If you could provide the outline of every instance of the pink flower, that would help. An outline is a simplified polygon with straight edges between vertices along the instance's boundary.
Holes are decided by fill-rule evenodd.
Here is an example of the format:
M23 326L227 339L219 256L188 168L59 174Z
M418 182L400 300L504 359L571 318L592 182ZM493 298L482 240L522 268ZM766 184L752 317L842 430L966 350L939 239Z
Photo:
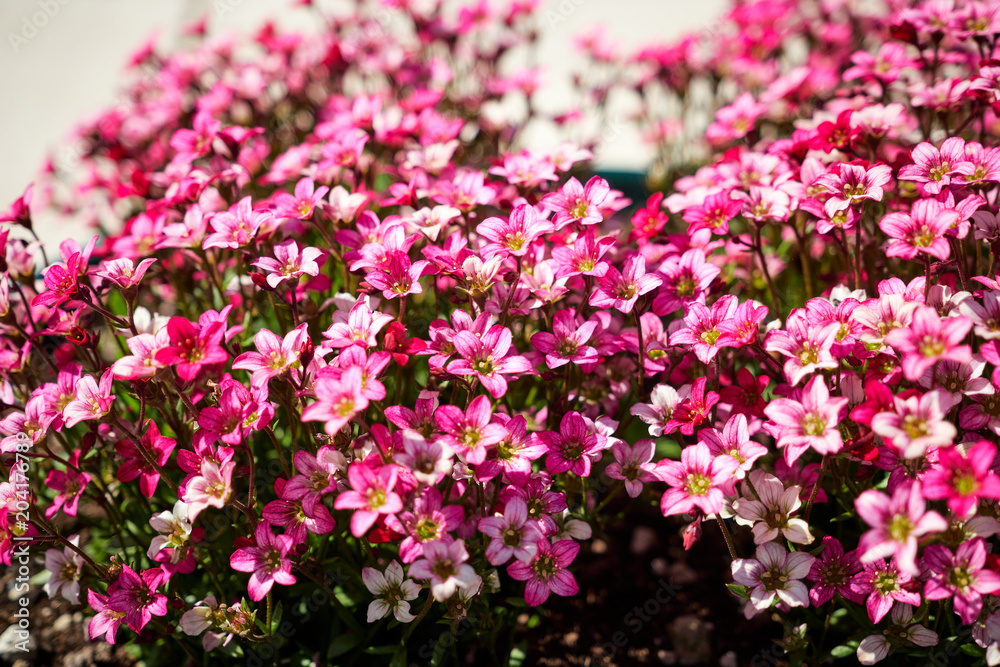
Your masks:
M571 177L558 192L548 194L542 199L542 203L556 213L553 222L555 229L559 230L574 222L583 225L591 225L598 224L603 221L603 215L600 208L608 198L610 187L606 180L598 176L593 176L587 183L584 188L576 178Z
M447 543L438 540L424 545L423 558L409 566L409 577L430 580L430 591L436 601L444 602L460 589L464 592L473 594L477 593L482 584L482 580L475 572L474 568L467 563L468 554L461 539Z
M679 257L668 258L658 270L662 285L653 302L652 310L657 315L662 317L690 304L696 302L704 303L706 295L711 284L720 273L720 269L706 259L705 253L700 249L695 248L685 252Z
M502 425L491 423L492 412L489 398L485 396L478 396L469 403L468 409L464 412L458 407L451 405L440 406L435 415L438 426L444 434L440 441L458 454L466 463L474 465L482 463L486 456L487 449L502 441L508 432Z
M699 439L707 444L712 455L716 457L730 457L736 462L737 467L733 472L735 479L743 479L753 466L756 460L767 453L767 447L751 440L746 415L734 412L725 425L721 433L713 428L702 429L698 434Z
M721 145L744 137L753 130L756 120L767 111L767 105L757 102L751 93L747 92L740 95L731 105L720 108L716 113L715 120L706 130L706 138L715 145Z
M544 332L535 333L531 338L531 344L546 356L546 363L551 370L571 362L579 365L596 362L599 358L596 349L584 344L590 339L598 325L597 321L593 320L578 324L574 308L556 312L552 322L552 333Z
M494 421L504 426L506 432L504 438L489 451L487 459L477 466L475 472L477 481L487 481L503 473L511 481L525 479L531 474L531 461L538 459L549 450L536 433L528 433L526 419L520 415L513 418L501 413L493 415Z
M934 199L921 199L913 204L910 213L889 213L879 223L880 229L893 239L885 251L887 256L914 260L921 252L945 261L950 256L950 249L945 234L960 218L959 212L953 209L947 209Z
M786 488L778 478L761 470L754 470L749 474L749 479L753 484L752 488L744 482L744 495L751 488L755 490L734 500L732 507L738 517L751 525L755 543L759 545L783 537L789 541L798 544L810 544L815 540L804 520L791 515L801 507L800 486L792 485Z
M157 364L174 365L178 376L185 381L193 381L205 366L228 361L229 355L220 344L227 328L224 322L215 322L205 325L195 325L181 317L172 317L168 322L166 327L169 335L170 345L157 351L155 359Z
M252 371L251 386L262 387L272 378L280 376L294 367L299 366L299 354L303 346L308 340L308 325L304 323L281 338L266 329L262 329L253 337L257 351L244 352L234 360L232 368Z
M854 501L858 513L872 528L861 536L858 549L862 563L870 563L893 555L901 572L915 576L920 573L915 563L918 547L917 537L947 530L948 522L935 511L927 511L919 483L909 482L899 485L891 497L875 489L866 490Z
M231 460L221 465L207 458L201 461L198 473L188 480L180 499L189 505L188 514L191 522L194 522L199 513L204 509L210 506L220 508L225 506L233 492L232 483L232 476L237 464Z
M292 477L285 486L283 492L284 500L300 500L304 511L312 512L314 507L324 496L335 492L337 488L337 481L346 475L348 464L345 456L333 447L328 445L319 448L315 456L304 450L297 451L293 458L297 474Z
M351 531L356 538L364 535L375 522L380 514L394 514L402 510L402 502L398 494L393 491L397 478L397 468L393 465L383 465L376 471L363 462L358 461L351 464L348 469L348 478L350 490L343 492L335 499L334 509L354 509L351 519Z
M870 620L874 623L880 622L896 602L917 606L921 604L921 594L913 589L913 578L899 566L895 560L888 562L879 557L873 562L864 563L862 571L852 577L850 587L855 596L866 599L866 606Z
M608 465L605 472L609 478L624 481L626 491L631 498L637 497L641 492L644 484L658 480L655 465L651 463L655 452L655 441L651 439L641 439L631 446L620 440L616 440L611 448L615 461Z
M981 441L966 449L964 453L957 448L942 448L938 453L938 465L922 477L922 492L926 499L947 499L948 506L957 517L966 518L976 509L980 498L1000 499L1000 478L991 470L997 451L996 445L985 441Z
M436 484L452 471L454 451L442 440L436 439L429 442L418 432L405 428L402 433L403 451L395 453L393 459L396 464L408 468L416 480L428 485Z
M0 213L0 223L8 222L21 225L25 227L30 228L32 224L30 205L33 198L34 183L30 183L26 188L23 194L11 204L7 211Z
M581 545L571 540L558 541L551 545L544 537L536 542L537 552L530 562L517 561L508 566L508 573L513 579L526 582L525 599L529 606L536 606L545 602L551 593L566 597L577 595L579 588L574 577L566 568L572 563L579 551Z
M970 346L961 344L973 325L972 319L962 316L953 317L941 320L934 308L923 306L914 311L912 324L906 328L895 329L887 333L884 339L886 344L891 346L902 355L902 369L907 380L915 381L938 361L948 360L960 363L969 363L973 357Z
M136 289L149 267L158 260L148 259L142 260L136 268L132 260L127 258L106 261L103 266L103 270L96 272L97 276L104 278L126 292Z
M764 426L777 440L777 446L784 449L785 460L790 465L810 448L823 455L836 453L842 448L843 443L838 427L849 400L844 397L831 398L823 377L817 375L805 386L798 398L777 398L772 400L764 411L773 424Z
M252 207L251 196L246 196L228 210L214 214L211 219L211 224L214 231L206 236L202 245L203 249L216 248L233 249L249 245L262 226L272 221L273 215L268 211L262 210L254 211Z
M861 165L851 164L840 164L839 173L831 173L820 178L816 183L832 194L824 206L826 214L832 217L838 212L857 205L864 200L881 201L884 195L883 187L889 183L892 171L890 165L878 164L867 169Z
M449 533L460 526L464 519L464 511L460 505L451 505L443 506L441 493L434 487L425 487L413 501L413 511L402 511L398 516L389 515L386 520L386 526L395 532L406 535L399 547L399 553L403 563L411 563L422 556L425 545L434 541L441 540L448 542L453 539Z
M252 264L268 273L266 281L270 287L275 288L285 280L293 280L293 285L301 275L317 276L320 268L316 260L322 256L323 252L317 248L309 247L300 250L298 244L291 238L273 247L274 258L264 257L256 259Z
M726 321L732 321L737 307L738 297L731 295L723 295L710 309L699 302L690 303L684 317L684 326L670 335L669 341L670 345L685 345L692 346L697 358L707 365L716 355L720 348L719 342L722 335L720 325Z
M527 204L520 204L514 208L508 220L496 217L488 218L477 226L476 231L491 243L482 247L481 254L485 258L505 252L517 257L522 257L527 254L534 241L553 230L552 222L540 217L535 208Z
M222 123L214 119L210 112L201 110L196 113L193 122L193 129L182 128L175 131L169 140L170 147L176 149L178 158L183 161L192 161L211 152L213 142L222 127Z
M657 475L671 487L661 498L661 510L664 515L685 514L697 507L706 514L717 514L723 509L724 493L732 489L733 472L737 465L731 457L713 457L707 445L702 442L683 448L680 461L662 460L656 464Z
M641 255L634 255L625 262L624 269L621 274L614 266L609 266L607 271L600 279L597 290L590 296L589 305L599 308L607 308L612 307L626 314L631 312L639 296L643 295L659 287L663 282L661 278L654 274L647 274L645 268L645 258Z
M997 593L1000 589L1000 574L985 568L987 551L983 538L979 537L962 543L954 553L945 546L937 544L929 545L925 552L923 564L929 578L924 589L925 600L953 599L954 608L962 623L967 625L974 623L980 614L983 604L983 596Z
M235 571L252 573L248 585L249 596L254 602L264 598L275 583L288 586L296 583L296 578L291 572L291 562L287 555L294 545L293 539L287 534L275 535L265 520L257 525L255 533L255 545L239 548L230 556L230 565Z
M450 362L446 368L449 373L462 376L472 376L479 380L494 399L503 396L507 390L507 381L504 375L532 372L533 368L526 358L517 354L507 355L511 350L512 335L510 329L499 325L495 325L480 337L470 331L461 331L455 334L453 341L456 351L462 358Z
M421 277L429 272L429 262L425 260L411 262L407 254L401 251L391 251L385 263L381 268L368 272L365 277L365 281L375 288L381 290L386 299L402 298L409 294L419 294L423 291L419 281Z
M894 411L879 412L871 418L871 428L877 434L887 439L892 446L906 459L915 459L923 456L930 446L940 447L950 445L956 436L958 430L944 418L954 403L952 396L942 390L934 390L919 396L911 396L905 399L899 396L892 396Z
M816 558L804 552L789 553L784 547L775 542L768 542L757 547L754 559L735 559L731 566L735 583L748 589L750 602L744 612L748 618L771 607L776 598L790 607L805 607L809 606L808 589L801 579L808 575Z
M700 377L695 380L688 393L674 408L671 417L664 426L663 433L669 433L678 428L683 435L693 435L695 428L704 422L709 417L709 413L719 400L719 396L716 392L707 390L707 378Z
M741 212L742 202L732 197L729 192L723 191L708 195L701 204L688 207L684 210L683 219L689 223L688 234L691 235L703 229L709 229L714 234L721 236L728 235L729 229L728 222Z
M156 335L141 333L126 340L126 344L132 353L117 360L112 367L115 378L122 380L135 380L154 376L158 370L166 366L156 360L156 355L160 350L170 346L169 333L166 327L159 329Z
M334 314L334 322L323 335L328 340L322 345L336 349L347 347L351 345L358 345L365 348L376 347L377 343L376 335L389 323L393 321L393 316L371 310L368 297L360 297L351 308L345 319L342 310Z
M50 577L43 588L50 599L54 598L59 595L74 605L79 604L79 598L80 586L79 581L82 569L83 559L74 550L67 546L62 549L48 549L45 553L45 569L50 572ZM71 543L79 548L79 536L75 535L69 538Z
M112 402L117 398L111 394L113 378L113 369L108 369L103 374L99 383L91 376L82 377L76 387L76 397L65 406L62 413L66 427L71 427L82 421L91 420L100 420L110 413Z
M325 185L317 188L311 178L302 178L296 185L293 196L285 192L280 192L275 198L275 216L303 220L307 220L311 218L315 210L329 190Z
M513 557L522 562L530 562L537 552L537 542L543 538L535 522L529 521L527 505L521 497L514 497L506 502L503 515L485 517L479 520L478 530L492 539L487 547L485 554L491 565L498 566L504 564Z
M110 588L107 608L112 611L124 614L124 620L130 629L138 633L151 620L152 616L165 616L167 612L167 596L156 592L166 574L159 568L143 570L141 577L127 565L124 565L117 581L113 593Z
M563 278L581 274L589 276L602 277L607 271L610 264L602 259L607 252L615 245L615 239L611 237L598 238L594 228L590 228L585 233L577 235L571 247L567 245L556 245L551 250L556 276Z
M317 401L308 406L302 413L302 421L325 421L324 430L332 436L339 431L357 414L367 409L370 400L364 395L362 367L352 365L342 372L339 377L323 376L316 381L315 390Z
M944 141L939 149L927 142L922 142L915 147L911 154L914 164L901 167L899 174L900 180L908 180L923 183L926 191L932 194L938 194L943 187L951 184L953 176L968 176L974 174L975 168L966 158L964 138L950 137Z
M195 437L197 441L207 444L220 440L227 445L241 445L252 430L261 430L269 424L274 415L273 405L268 401L261 398L261 390L250 391L241 383L227 377L219 385L219 397L217 406L207 406L198 413L198 424L200 428Z
M839 329L838 324L832 323L822 326L810 325L804 310L795 310L787 319L784 331L777 329L770 331L764 343L764 349L769 352L776 351L787 357L784 366L784 373L790 384L797 385L804 377L820 369L836 369L838 364L831 351Z

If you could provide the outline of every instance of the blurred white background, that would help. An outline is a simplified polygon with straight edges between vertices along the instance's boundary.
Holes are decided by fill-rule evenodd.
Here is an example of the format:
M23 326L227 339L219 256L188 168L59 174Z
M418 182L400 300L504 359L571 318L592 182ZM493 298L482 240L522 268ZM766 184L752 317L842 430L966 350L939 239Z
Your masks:
M282 26L307 27L315 21L305 10L290 10L289 0L222 0L234 9L221 15L214 0L3 0L0 4L0 88L4 93L0 114L0 210L18 197L40 168L47 151L57 150L75 123L114 102L127 57L155 31L160 37L158 44L169 49L176 43L181 27L207 14L211 32L247 32L259 26L265 18L277 18ZM540 62L546 67L542 93L558 104L575 63L572 37L599 26L629 53L647 44L666 41L709 24L723 12L726 0L542 0ZM646 158L637 137L624 133L599 156L603 166L643 168ZM45 240L80 235L78 230L52 229L50 224L39 228ZM491 5L505 8L508 0L492 0Z

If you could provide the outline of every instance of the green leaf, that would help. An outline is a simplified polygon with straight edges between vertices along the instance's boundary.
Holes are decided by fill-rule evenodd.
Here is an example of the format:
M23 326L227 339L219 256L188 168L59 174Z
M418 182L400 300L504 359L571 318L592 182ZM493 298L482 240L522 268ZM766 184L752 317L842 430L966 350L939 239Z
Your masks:
M508 597L505 601L506 604L512 607L519 608L527 608L527 603L523 598L515 597Z
M374 655L386 655L395 653L401 648L394 645L385 645L387 646L369 647L364 650L364 653Z
M746 587L741 586L734 584L727 584L727 588L733 593L740 597L745 599L749 599L749 594L747 591Z
M361 642L362 637L355 633L347 633L336 637L330 644L327 655L328 659L336 657L345 654Z
M526 651L525 649L526 645L523 641L519 646L512 648L508 660L508 667L521 667L527 657Z
M390 663L389 667L407 667L407 653L405 648L399 647L393 657Z
M846 645L840 645L833 648L830 652L831 656L838 658L842 658L850 656L855 654L856 650Z
M269 630L269 634L277 634L283 614L283 605L280 600L273 608L271 622L271 627Z
M985 650L974 644L968 643L964 643L959 646L960 650L968 655L973 656L971 657L981 658L985 656Z

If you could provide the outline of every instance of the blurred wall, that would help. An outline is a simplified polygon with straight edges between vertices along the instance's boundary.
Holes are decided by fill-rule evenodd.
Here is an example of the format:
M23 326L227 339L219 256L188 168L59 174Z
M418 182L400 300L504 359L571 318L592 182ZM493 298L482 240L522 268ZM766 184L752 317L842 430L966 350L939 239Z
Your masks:
M279 16L281 25L292 27L312 25L306 11L289 11L290 0L228 0L236 8L220 16L211 0L3 0L0 4L0 92L0 210L18 197L41 165L47 150L57 148L75 122L113 102L127 56L155 31L161 36L159 43L170 48L182 25L208 14L213 32L251 30L267 17ZM542 0L541 23L544 37L538 59L547 69L542 97L556 104L566 96L569 73L575 65L572 37L600 25L609 37L630 51L651 42L666 40L712 22L723 10L726 0ZM642 168L647 157L636 137L625 131L598 158L605 166ZM54 229L39 225L44 239L80 236L79 230ZM493 0L492 5L506 6L506 0ZM344 0L321 0L321 4L335 4Z

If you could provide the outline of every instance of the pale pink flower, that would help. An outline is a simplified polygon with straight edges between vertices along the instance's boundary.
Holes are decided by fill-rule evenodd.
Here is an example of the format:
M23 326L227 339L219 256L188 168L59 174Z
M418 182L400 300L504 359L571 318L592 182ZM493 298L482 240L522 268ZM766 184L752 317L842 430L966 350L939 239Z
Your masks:
M862 563L870 563L893 555L901 572L915 576L919 574L916 559L918 547L917 537L947 530L948 522L935 511L928 511L918 482L907 482L896 488L891 497L875 489L866 490L854 501L858 513L872 528L861 536L859 551Z
M811 448L822 455L834 454L842 449L843 443L838 427L849 400L844 397L831 398L823 377L817 375L805 386L798 398L777 398L772 400L764 411L772 423L764 426L777 440L777 446L784 449L784 458L790 466L806 451Z
M251 600L258 601L264 598L275 583L288 586L296 583L296 578L291 572L291 562L288 556L295 543L288 534L275 535L266 521L258 522L255 534L255 544L237 549L230 557L230 565L235 571L252 573L248 585L248 592Z

